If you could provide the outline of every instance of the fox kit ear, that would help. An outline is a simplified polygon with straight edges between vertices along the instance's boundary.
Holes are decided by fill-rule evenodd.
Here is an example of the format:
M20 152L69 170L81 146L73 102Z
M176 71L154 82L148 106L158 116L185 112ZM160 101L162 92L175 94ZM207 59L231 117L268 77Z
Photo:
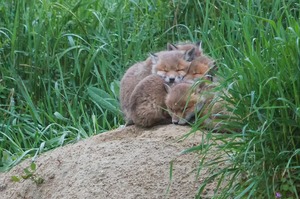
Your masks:
M150 53L150 59L151 57L152 64L156 64L157 63L159 59L158 56L152 53Z
M196 44L196 46L200 49L202 49L202 41L197 41Z
M171 89L171 88L168 84L164 83L164 86L167 93L170 93Z
M174 50L178 50L177 46L173 45L175 44L168 43L167 46L167 50L170 51Z
M196 46L197 46L199 51L202 52L203 51L202 46L202 41L198 41L197 43L196 41ZM202 54L202 53L201 52L201 54Z
M184 57L185 60L191 62L195 57L195 48L193 48L185 52Z

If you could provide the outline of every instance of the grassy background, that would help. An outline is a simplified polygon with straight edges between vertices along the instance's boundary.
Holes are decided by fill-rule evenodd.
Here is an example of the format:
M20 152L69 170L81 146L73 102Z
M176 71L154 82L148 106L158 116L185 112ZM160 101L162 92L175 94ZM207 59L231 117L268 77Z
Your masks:
M212 172L207 182L215 177L221 181L228 176L232 179L223 193L215 198L275 198L278 193L284 198L299 198L300 170L300 49L299 4L298 0L282 1L242 1L192 0L188 1L136 0L114 0L110 1L82 0L57 1L17 0L10 2L0 2L0 171L6 171L21 161L24 157L33 156L50 149L118 127L123 122L118 101L119 80L130 65L146 58L148 53L164 49L167 43L188 40L193 41L202 40L205 52L215 58L219 66L219 74L225 78L223 85L232 96L228 101L235 105L234 112L238 122L228 122L228 128L239 133L220 136L209 134L211 145L201 145L195 149L205 153L218 141L219 150L225 151L228 156L226 169L220 170L213 169L221 160L217 157L213 162L200 161L199 170L204 166L212 166ZM201 124L196 122L194 129ZM205 185L199 188L199 194Z

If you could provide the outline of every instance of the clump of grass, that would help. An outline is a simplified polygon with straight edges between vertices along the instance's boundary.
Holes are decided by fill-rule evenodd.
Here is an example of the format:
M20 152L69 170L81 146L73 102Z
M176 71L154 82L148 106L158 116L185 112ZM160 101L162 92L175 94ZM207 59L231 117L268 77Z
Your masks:
M19 176L12 176L11 178L13 182L23 182L24 180L28 180L28 179L33 181L36 185L39 185L43 183L44 181L44 179L37 174L36 173L36 164L33 162L32 162L29 167L25 168L24 170L24 174L23 174Z
M226 166L221 169L213 169L211 174L199 189L197 197L199 198L207 183L214 179L219 182L215 198L273 198L277 197L288 198L299 198L300 178L299 168L300 158L299 154L300 138L299 100L300 80L300 49L299 40L300 36L299 25L299 12L294 12L300 5L295 2L289 2L273 1L272 6L263 3L219 2L211 1L212 5L206 5L205 23L216 29L211 31L215 42L221 41L219 47L224 43L223 49L216 49L212 52L217 55L224 55L221 65L219 75L224 77L223 87L229 91L231 98L224 98L234 106L235 121L229 121L225 126L235 134L216 135L209 134L211 144L200 150L205 154L209 152L212 146L217 147L220 155L213 160L208 162L203 158L199 167L217 167L221 160ZM210 13L214 10L225 11L230 9L229 14L222 13L221 18L214 22L210 21L211 17ZM228 158L224 160L224 152ZM195 127L200 126L199 122Z

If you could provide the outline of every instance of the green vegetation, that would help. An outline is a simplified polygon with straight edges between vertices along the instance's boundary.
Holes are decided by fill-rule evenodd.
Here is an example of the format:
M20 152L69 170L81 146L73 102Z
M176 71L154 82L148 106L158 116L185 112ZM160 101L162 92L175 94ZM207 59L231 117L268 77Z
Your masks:
M24 182L22 181L27 180L29 179L33 181L36 185L39 185L43 183L44 181L44 179L40 177L36 174L36 165L33 161L28 168L23 169L24 173L24 175L18 176L12 176L11 179L13 182Z
M300 180L300 22L300 5L298 0L282 1L242 1L192 0L188 1L136 0L114 0L110 1L82 0L56 1L16 0L0 2L0 171L6 171L28 156L35 156L47 150L118 127L123 121L118 105L119 80L130 65L145 58L149 52L154 52L165 48L167 43L186 40L195 41L202 39L205 52L215 58L219 67L219 75L224 77L223 85L232 96L225 99L233 104L236 122L228 121L226 128L237 133L221 135L208 133L207 139L212 143L195 148L204 154L213 146L217 145L219 150L228 154L228 159L224 160L219 157L212 161L200 160L199 172L202 166L211 167L211 175L207 182L215 178L220 181L229 177L229 182L215 198L276 198L280 194L284 198L300 198ZM228 165L224 169L213 169L221 163ZM201 124L200 120L194 125L194 129ZM205 184L199 188L198 198Z

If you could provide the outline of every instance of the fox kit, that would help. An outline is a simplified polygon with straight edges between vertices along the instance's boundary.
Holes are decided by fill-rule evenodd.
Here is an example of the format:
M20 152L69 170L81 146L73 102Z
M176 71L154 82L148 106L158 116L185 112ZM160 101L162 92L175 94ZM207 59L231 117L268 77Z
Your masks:
M167 93L164 85L165 83L163 79L155 74L151 74L153 75L148 76L138 83L138 84L134 89L130 98L130 103L129 117L135 125L142 127L150 127L154 125L161 124L166 124L171 123L171 118L168 113L166 107L165 102L165 98Z
M185 77L184 76L184 81L187 81L192 83L199 79L205 77L203 78L212 80L212 76L210 74L210 73L213 69L215 65L215 64L214 60L209 57L205 55L201 55L203 56L198 57L193 60Z
M151 54L149 58L143 62L136 63L128 69L121 80L120 85L120 102L121 108L124 114L126 122L130 122L131 120L129 111L131 111L129 106L132 93L138 83L148 76L152 74L157 74L167 83L179 82L186 74L191 63L191 61L194 57L194 48L186 51L173 50L175 51L163 51L153 54Z
M198 102L198 95L194 92L192 92L191 87L192 89L192 84L184 82L176 84L172 87L169 87L171 86L165 84L166 90L167 90L167 94L165 99L165 103L170 114L172 118L172 123L177 124L183 125L189 121L193 118L195 114L195 110Z
M204 126L208 128L214 129L220 125L217 120L221 114L230 114L226 112L226 104L220 97L218 92L213 91L217 84L211 83L202 83L199 87L195 87L189 83L183 82L171 87L166 84L167 95L165 101L167 107L172 117L172 123L177 124L183 125L192 120L197 113L200 113L200 117L207 117L204 121Z
M193 48L187 51L178 51L180 50L172 51L167 51L161 56L153 54L151 54L152 66L152 74L156 74L163 78L166 83L176 83L180 82L187 73L190 66L191 62L194 58L194 55L195 49Z
M182 50L187 51L194 48L195 50L195 57L199 57L199 56L203 55L202 42L200 41L194 44L195 43L179 43L175 45L170 43L167 44L167 48L169 51L176 50Z
M192 43L180 43L175 45L173 44L167 44L167 49L171 51L172 50L188 50L194 48L195 50L194 57L195 57L190 66L187 74L184 79L184 81L187 81L192 83L201 78L205 76L206 76L205 79L212 80L212 78L211 69L215 68L215 62L214 60L203 53L202 44L202 42L198 42L194 44Z

